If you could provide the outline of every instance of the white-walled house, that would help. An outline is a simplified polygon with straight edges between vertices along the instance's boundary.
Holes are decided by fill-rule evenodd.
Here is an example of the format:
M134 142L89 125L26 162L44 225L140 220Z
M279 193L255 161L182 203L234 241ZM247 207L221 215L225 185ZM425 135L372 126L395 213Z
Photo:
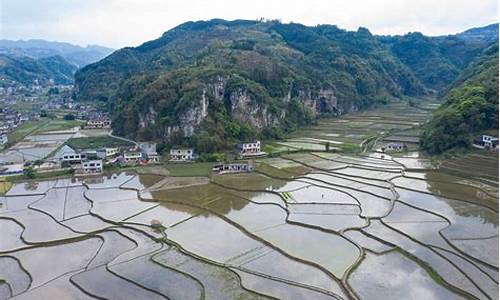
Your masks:
M499 146L499 138L497 137L492 136L488 135L482 135L480 139L479 140L475 140L473 144L475 147L483 149L485 148L490 149L497 149Z
M4 145L8 142L8 138L7 134L2 133L1 135L0 133L0 145Z
M253 166L247 163L228 163L224 164L218 164L213 166L212 171L215 173L219 174L236 173L241 173L250 172L253 170Z
M186 149L178 149L174 148L170 150L170 161L190 161L194 159L195 158L194 151L192 148Z
M499 143L499 139L500 138L487 135L482 135L482 140L483 144L485 147L493 149L498 148Z
M159 159L158 154L156 148L156 143L150 142L142 142L138 144L138 146L140 150L146 157L149 163L152 163L159 162Z
M119 152L118 148L102 148L96 150L96 156L101 159L104 159L115 156L120 153Z
M388 151L403 151L408 149L407 145L403 143L399 143L393 142L391 143L389 143L382 147L382 150L383 152Z
M74 164L72 163L80 163L87 158L85 153L80 153L76 151L68 145L64 145L61 149L58 150L54 156L55 159L60 161L62 162Z
M239 150L239 154L243 157L262 156L266 154L265 152L261 151L261 142L258 140L252 142L239 144L238 148Z
M130 164L136 164L141 162L144 158L143 154L140 152L125 152L123 155L123 159L125 163Z
M88 160L90 161L86 161L82 162L81 169L82 167L82 172L85 174L98 174L102 173L103 169L103 164L102 160Z
M111 128L111 122L109 119L103 118L98 118L96 119L92 119L87 121L86 128L91 129Z

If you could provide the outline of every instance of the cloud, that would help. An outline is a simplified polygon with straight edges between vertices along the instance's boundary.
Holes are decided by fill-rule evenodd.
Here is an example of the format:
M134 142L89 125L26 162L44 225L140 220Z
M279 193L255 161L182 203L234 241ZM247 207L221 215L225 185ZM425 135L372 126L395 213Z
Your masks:
M375 34L402 34L412 31L420 31L429 35L438 35L459 32L471 27L489 24L498 21L498 0L471 1L467 0L370 0L290 0L286 1L272 0L209 0L27 0L1 0L1 29L0 33L3 38L18 39L39 38L64 41L80 44L98 44L116 47L133 46L160 36L163 32L186 21L206 20L214 18L235 19L257 19L261 17L272 19L280 19L284 22L296 22L308 25L325 24L335 24L342 28L355 30L360 26L367 27Z

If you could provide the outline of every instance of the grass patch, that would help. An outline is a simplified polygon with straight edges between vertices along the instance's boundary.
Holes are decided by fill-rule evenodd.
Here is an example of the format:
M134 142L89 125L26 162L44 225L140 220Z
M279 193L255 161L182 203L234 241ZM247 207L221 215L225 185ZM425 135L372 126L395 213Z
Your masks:
M37 133L53 131L69 130L75 127L80 127L80 126L85 124L86 123L84 121L76 120L74 120L52 119L49 122L43 126L39 127L35 132Z
M135 144L119 139L114 138L109 136L98 136L96 137L92 137L72 138L67 141L66 144L74 149L95 149L107 147L113 148L118 147L118 148L123 147L130 147Z
M30 134L36 131L40 128L49 123L51 121L48 119L41 119L39 120L26 122L18 127L14 130L8 134L8 141L9 145L13 145L20 141Z
M25 175L23 174L21 175L9 176L5 178L8 182L13 182L29 180L35 180L33 181L48 179L53 179L72 176L74 174L74 170L70 169L68 170L63 170L50 172L46 172L40 173L36 172L36 174L35 178L29 178Z
M165 163L164 165L170 173L170 176L179 177L191 177L202 176L206 177L210 176L212 168L214 164L213 162L204 162L182 163L173 163Z
M12 185L12 183L3 179L1 180L0 181L0 195L4 195L8 192Z

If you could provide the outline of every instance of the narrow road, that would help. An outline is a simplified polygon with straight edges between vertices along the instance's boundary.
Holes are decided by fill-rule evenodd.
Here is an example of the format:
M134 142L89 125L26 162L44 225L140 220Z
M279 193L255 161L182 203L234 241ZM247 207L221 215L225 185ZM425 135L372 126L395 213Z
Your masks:
M122 140L128 142L133 143L137 148L138 144L138 143L132 140L122 137L113 135L111 130L108 134L108 136L114 138Z

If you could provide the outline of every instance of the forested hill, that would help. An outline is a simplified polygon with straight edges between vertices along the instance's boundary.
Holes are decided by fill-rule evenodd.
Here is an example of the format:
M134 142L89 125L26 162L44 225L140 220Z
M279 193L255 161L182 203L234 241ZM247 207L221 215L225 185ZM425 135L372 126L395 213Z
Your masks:
M486 49L479 58L475 60L466 68L444 96L444 102L427 125L422 135L422 147L432 153L439 153L457 147L469 147L475 137L487 130L498 129L499 115L498 105L499 97L499 71L498 40L497 43Z
M60 56L53 56L36 59L24 56L20 57L12 57L4 54L0 54L0 86L9 86L16 84L30 85L36 83L41 85L58 84L69 84L73 83L73 76L77 68L77 66L68 62Z
M391 37L374 36L365 27L354 31L346 31L332 25L309 27L298 24L284 24L274 21L265 22L240 20L228 21L215 19L210 21L187 22L165 33L159 38L135 48L124 48L96 63L83 68L75 74L75 95L78 101L106 101L113 113L114 129L118 134L140 139L168 140L172 143L188 143L196 146L213 145L211 152L229 146L236 140L248 139L259 135L272 136L308 123L318 114L338 114L352 111L405 96L420 96L442 90L456 79L461 70L487 46L487 41L470 41L456 36L430 38L419 34Z

